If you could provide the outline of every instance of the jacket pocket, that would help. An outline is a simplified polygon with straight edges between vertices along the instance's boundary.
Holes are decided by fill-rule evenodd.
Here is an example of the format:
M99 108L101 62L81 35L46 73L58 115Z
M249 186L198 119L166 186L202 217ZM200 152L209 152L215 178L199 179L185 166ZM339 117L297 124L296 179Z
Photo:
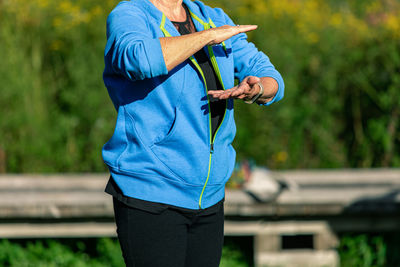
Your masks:
M177 128L176 126L177 114L177 108L178 110L177 106L174 110L174 119L172 121L169 129L165 136L160 138L154 142L152 146L159 144L161 144L166 141L172 136L173 136Z
M180 112L179 108L175 108L175 118L172 123L169 131L164 138L150 146L150 148L153 153L165 167L166 167L181 180L186 183L195 186L202 186L206 178L208 167L208 145L199 137L199 133L195 132L196 127L191 127L190 119L186 117L184 113Z

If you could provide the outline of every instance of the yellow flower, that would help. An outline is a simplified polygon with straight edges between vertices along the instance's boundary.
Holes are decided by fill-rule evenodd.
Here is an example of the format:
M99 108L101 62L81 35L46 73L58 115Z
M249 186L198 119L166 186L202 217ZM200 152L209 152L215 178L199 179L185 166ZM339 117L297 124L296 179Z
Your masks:
M73 7L72 3L69 1L63 1L58 5L58 9L64 13L70 13L72 11Z
M38 1L38 5L40 8L44 8L48 6L49 4L48 0L36 0Z
M369 13L376 13L382 10L382 6L381 1L374 1L372 2L365 7L366 12Z
M278 162L282 163L286 161L287 161L288 157L288 155L286 151L282 151L278 152L276 155L275 153L275 158L276 162Z
M99 6L98 5L96 6L90 10L90 16L94 17L97 16L102 15L103 13L103 9Z
M309 43L314 44L318 42L319 41L319 37L315 32L311 32L306 35L306 39Z
M386 19L384 24L385 28L389 30L395 37L400 37L400 21L399 17L392 14L389 14Z
M341 14L340 13L336 13L334 14L330 17L330 21L329 19L331 25L334 26L340 26L343 22L343 18Z
M50 49L56 51L60 50L63 44L63 42L59 40L55 40L51 43L50 48Z
M63 22L61 18L59 17L55 17L57 18L54 18L52 23L53 27L58 28L62 26L63 24Z

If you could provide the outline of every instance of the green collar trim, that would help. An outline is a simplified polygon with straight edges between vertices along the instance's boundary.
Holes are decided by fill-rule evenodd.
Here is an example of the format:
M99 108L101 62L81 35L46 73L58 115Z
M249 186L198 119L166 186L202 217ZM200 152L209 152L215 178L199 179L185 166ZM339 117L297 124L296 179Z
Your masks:
M189 58L201 75L203 79L206 89L207 91L207 87L205 77L203 72L199 65L193 56L189 57ZM166 15L163 13L161 24L160 23L160 28L163 33L165 37L172 37L172 35L165 29Z
M212 65L223 88L225 91L225 89L219 69L215 56L213 52L212 46L207 46L210 58ZM193 18L203 25L205 30L209 29L212 27L216 27L214 23L212 21L210 17L209 22L210 23L206 23L197 16L192 12L189 10L190 13ZM169 37L173 36L165 29L166 16L163 12L162 20L161 21L160 28L163 33L165 37ZM189 58L191 61L195 66L201 75L203 79L206 89L207 89L206 81L205 78L204 74L202 70L193 56ZM224 42L222 42L223 47L226 52L226 48Z
M195 14L191 11L189 10L190 13L192 17L196 20L201 24L202 24L205 30L208 29L212 28L216 28L216 26L211 19L210 17L209 19L209 23L204 22L202 19L201 19ZM220 43L222 44L223 48L225 51L225 52L227 51L226 47L225 42Z
M165 29L165 26L166 16L163 12L162 20L161 21L160 28L164 35L164 36L169 37L173 36Z

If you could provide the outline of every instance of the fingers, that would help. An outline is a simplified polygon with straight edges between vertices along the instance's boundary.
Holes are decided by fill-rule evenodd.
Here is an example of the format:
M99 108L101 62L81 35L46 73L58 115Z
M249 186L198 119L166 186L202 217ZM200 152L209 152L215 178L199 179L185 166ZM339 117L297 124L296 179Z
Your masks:
M219 100L227 99L231 97L232 92L234 92L237 86L230 89L224 90L212 90L208 91L208 95L212 97L214 99L221 99Z
M224 90L209 90L208 93L210 95L218 95L225 92Z
M212 97L214 99L219 99L221 100L230 98L241 99L251 99L254 95L258 93L259 87L257 83L261 82L261 78L254 76L247 76L242 80L240 84L232 88L225 90L212 90L208 91L208 95Z
M234 97L231 95L235 92L236 88L235 86L234 88L226 90L221 94L218 96L218 100L219 99L223 100L226 99Z
M235 26L226 25L218 27L210 29L209 29L212 33L212 39L208 45L212 45L220 43L228 39L237 34L251 31L257 29L258 25L239 25Z
M220 96L226 91L222 90L210 90L209 92L208 90L208 95L213 99L220 99Z
M212 97L214 99L218 99L222 100L230 98L237 98L241 99L245 97L246 97L246 89L247 89L245 84L241 84L239 85L234 87L230 89L225 90L212 90L208 91L208 95ZM249 87L248 84L247 87Z
M252 31L256 29L257 29L258 25L238 25L234 27L237 27L240 33Z
M233 97L237 97L245 93L247 88L246 89L246 85L242 84L240 84L234 91L233 89L230 96Z
M261 82L261 79L259 77L253 76L248 76L247 82L249 85L253 85L259 82Z

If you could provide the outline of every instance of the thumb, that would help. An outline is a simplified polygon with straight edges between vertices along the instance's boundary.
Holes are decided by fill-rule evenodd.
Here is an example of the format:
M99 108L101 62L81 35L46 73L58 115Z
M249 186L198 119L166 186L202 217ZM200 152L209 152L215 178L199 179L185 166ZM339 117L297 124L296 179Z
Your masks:
M258 77L254 76L249 76L248 81L247 79L247 83L250 85L253 85L261 81L262 80Z

